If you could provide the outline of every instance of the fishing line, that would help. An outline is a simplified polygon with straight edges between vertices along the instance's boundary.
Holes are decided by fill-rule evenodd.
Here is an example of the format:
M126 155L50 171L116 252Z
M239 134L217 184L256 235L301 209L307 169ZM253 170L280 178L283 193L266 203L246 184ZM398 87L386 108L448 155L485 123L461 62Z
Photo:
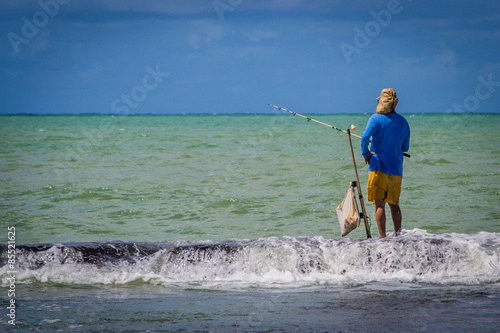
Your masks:
M331 128L339 132L342 132L348 135L349 145L355 173L356 181L351 183L356 185L352 187L357 188L360 203L362 211L360 215L364 220L366 234L367 238L371 238L371 234L370 229L371 225L371 221L367 215L366 209L360 185L356 162L353 148L351 139L351 135L361 139L359 135L352 134L351 131L356 129L352 123L346 131L337 127L317 120L295 112L286 109L272 104L268 104L268 105L276 108L290 113L295 116L296 115L305 119L308 121L312 121L317 123ZM404 156L409 157L409 154L403 153Z
M326 126L338 131L338 132L342 132L351 136L357 137L357 138L361 139L361 136L354 134L350 133L350 135L347 130L344 130L337 127L317 120L298 113L286 109L272 104L268 104L268 105L276 108L290 113L295 116L296 115L303 118L308 120L308 122L311 121L315 122L322 125ZM350 126L352 127L348 130L355 130L354 124ZM409 158L410 156L409 154L405 153L403 153L404 156Z

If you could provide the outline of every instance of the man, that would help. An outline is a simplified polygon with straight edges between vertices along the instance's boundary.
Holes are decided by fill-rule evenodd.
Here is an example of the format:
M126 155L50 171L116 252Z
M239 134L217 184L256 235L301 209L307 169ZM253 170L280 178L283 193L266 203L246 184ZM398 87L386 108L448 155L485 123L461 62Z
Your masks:
M361 143L362 153L365 159L365 163L369 165L369 175L367 192L369 200L375 204L376 211L375 215L379 231L380 238L386 238L386 224L385 203L389 203L394 227L395 235L399 235L401 231L402 219L401 210L399 204L403 172L403 152L409 151L410 131L408 123L404 117L396 113L395 108L398 102L396 92L391 87L382 90L375 113L371 116L363 133ZM371 137L371 148L368 148Z

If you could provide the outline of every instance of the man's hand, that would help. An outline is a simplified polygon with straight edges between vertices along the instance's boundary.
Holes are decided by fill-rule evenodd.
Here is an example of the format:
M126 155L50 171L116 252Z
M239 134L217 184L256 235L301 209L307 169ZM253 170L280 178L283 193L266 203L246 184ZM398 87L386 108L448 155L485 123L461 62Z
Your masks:
M364 156L365 162L365 164L369 164L368 165L370 164L370 160L371 156L376 154L375 152L371 152L370 155L369 155L365 157Z

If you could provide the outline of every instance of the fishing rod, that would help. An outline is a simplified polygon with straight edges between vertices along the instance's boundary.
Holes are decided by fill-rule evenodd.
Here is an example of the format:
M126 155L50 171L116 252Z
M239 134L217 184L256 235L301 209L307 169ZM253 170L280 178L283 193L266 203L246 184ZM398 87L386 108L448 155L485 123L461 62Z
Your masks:
M280 110L286 111L294 115L297 115L308 120L309 121L313 121L322 125L329 127L338 131L339 132L345 132L348 136L349 143L356 179L356 181L351 183L355 183L357 188L359 199L361 206L362 211L360 217L364 219L365 229L367 238L371 238L371 234L367 215L363 197L361 191L358 173L354 153L351 139L351 135L360 138L362 137L351 133L351 129L354 130L356 126L351 125L347 131L320 121L313 119L303 115L297 113L272 104L268 104Z
M339 128L320 121L313 119L298 113L286 109L272 104L267 104L280 110L286 111L294 115L295 116L296 115L308 120L308 121L312 121L331 128L337 130L338 132L342 132L348 134L348 132ZM349 134L351 135L361 139L361 137L355 134L351 134L353 133ZM356 127L352 128L355 129L355 128Z
M355 130L356 128L352 124L350 129L346 131L339 128L323 122L317 120L303 115L272 104L268 104L268 105L276 108L290 113L295 116L296 115L303 118L309 120L307 121L312 121L325 126L329 127L338 131L338 132L342 132L349 135L349 136L353 136L358 138L361 139L361 136L354 134L350 133L350 130ZM406 157L410 157L410 155L406 153L402 154Z

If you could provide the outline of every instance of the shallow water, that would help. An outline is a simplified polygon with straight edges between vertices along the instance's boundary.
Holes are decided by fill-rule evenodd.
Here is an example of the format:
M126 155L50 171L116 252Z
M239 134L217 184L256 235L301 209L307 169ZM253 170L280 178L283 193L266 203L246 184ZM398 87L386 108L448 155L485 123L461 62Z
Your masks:
M173 290L151 285L104 286L26 285L18 300L24 306L17 311L20 319L16 327L22 331L34 330L53 331L57 330L83 332L115 331L140 332L148 330L152 332L363 332L389 332L393 331L424 332L450 331L457 332L493 332L498 329L500 290L497 285L482 285L473 289L461 286L420 286L396 288L382 284L372 283L367 285L336 288L327 285L296 288L276 288L270 289L248 288L229 290L188 288L181 290Z
M17 330L132 331L329 331L493 331L499 327L500 269L499 257L500 227L499 192L500 116L495 114L427 114L405 115L412 129L410 158L405 160L402 202L404 237L366 240L363 226L342 240L335 210L354 177L346 135L296 117L272 113L268 115L132 116L0 116L0 222L3 229L2 239L8 239L7 227L15 227ZM354 122L360 135L370 115L315 115L317 119L344 129ZM2 247L0 262L0 293L8 296L10 285L7 247ZM360 154L359 140L354 141L362 190L366 187L367 169ZM378 234L373 220L371 233ZM367 202L369 216L374 207ZM14 298L2 297L3 303Z

